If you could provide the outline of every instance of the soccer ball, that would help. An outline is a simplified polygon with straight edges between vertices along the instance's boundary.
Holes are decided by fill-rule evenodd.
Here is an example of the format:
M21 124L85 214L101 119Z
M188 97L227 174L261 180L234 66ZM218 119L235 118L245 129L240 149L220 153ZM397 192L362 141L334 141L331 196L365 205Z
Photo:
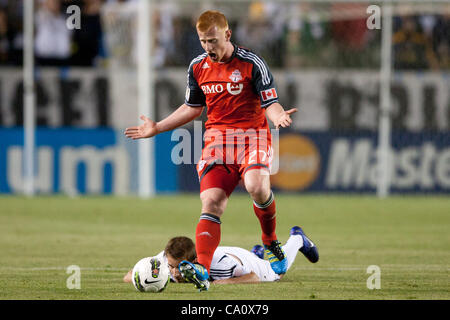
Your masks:
M169 281L170 273L168 265L161 259L156 256L152 257L148 257L144 258L137 262L132 271L132 283L136 289L142 292L159 292L163 291L166 287Z

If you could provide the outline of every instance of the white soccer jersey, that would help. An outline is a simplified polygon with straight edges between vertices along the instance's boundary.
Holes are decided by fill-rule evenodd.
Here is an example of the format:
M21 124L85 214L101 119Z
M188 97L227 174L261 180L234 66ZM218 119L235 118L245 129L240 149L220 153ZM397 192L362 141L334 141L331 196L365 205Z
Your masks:
M280 276L273 271L268 261L261 259L251 252L239 247L233 247L219 246L214 253L210 268L210 276L212 280L228 279L229 278L242 276L251 273L252 271L259 277L260 281L275 281L280 279Z
M245 249L239 247L219 246L214 253L210 268L209 274L212 280L229 279L227 278L239 277L253 272L259 277L260 281L270 282L279 280L280 276L274 272L267 260L261 259L251 252ZM295 259L299 249L303 246L303 238L299 235L291 235L284 246L281 246L286 253L288 264L288 271ZM164 253L164 250L157 255L163 261L168 264L167 258Z
M163 262L164 260L164 263L168 264L168 262L165 254L164 251L162 251L157 255L156 256L156 257L162 260Z
M242 248L236 247L219 246L214 253L210 268L210 276L212 280L228 279L229 278L242 276L251 273L252 271L259 277L260 281L276 281L280 279L279 275L273 271L268 261L261 259L251 252ZM167 259L163 250L156 256L167 264ZM172 274L170 275L172 280L173 280Z

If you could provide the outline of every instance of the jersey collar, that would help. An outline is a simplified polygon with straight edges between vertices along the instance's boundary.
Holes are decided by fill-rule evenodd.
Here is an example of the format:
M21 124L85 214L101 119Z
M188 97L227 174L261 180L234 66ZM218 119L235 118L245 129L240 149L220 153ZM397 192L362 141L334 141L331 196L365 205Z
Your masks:
M227 61L223 62L217 62L220 64L226 64L232 61L236 55L238 47L236 44L232 43L232 44L234 48L233 52L229 59ZM208 55L208 59L210 59L209 57Z

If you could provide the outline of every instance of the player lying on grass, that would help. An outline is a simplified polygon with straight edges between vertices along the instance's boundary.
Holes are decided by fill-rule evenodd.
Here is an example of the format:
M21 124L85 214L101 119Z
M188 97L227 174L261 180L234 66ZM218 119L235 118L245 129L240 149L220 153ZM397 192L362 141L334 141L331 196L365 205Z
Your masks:
M187 281L192 282L198 287L208 289L210 281L215 284L229 284L267 282L280 280L284 274L280 275L274 272L270 265L269 261L263 260L264 254L264 248L259 245L254 246L251 252L245 249L238 247L219 246L215 251L213 257L210 270L209 278L205 279L199 279L193 269L197 268L197 257L195 249L195 245L191 239L187 237L180 236L170 239L165 248L166 249L157 255L162 259L167 262L170 270L172 282L183 282ZM305 235L300 227L296 226L290 229L290 236L283 248L286 253L288 263L287 267L289 270L295 259L298 251L302 252L309 260L314 263L318 261L319 257L317 248L311 240ZM124 282L132 282L132 269L123 278Z

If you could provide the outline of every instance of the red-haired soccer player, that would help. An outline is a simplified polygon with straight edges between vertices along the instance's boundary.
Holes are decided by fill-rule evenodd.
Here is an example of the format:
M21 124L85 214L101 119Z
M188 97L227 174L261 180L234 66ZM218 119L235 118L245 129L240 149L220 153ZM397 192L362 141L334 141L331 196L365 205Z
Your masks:
M288 127L292 122L290 115L296 112L295 108L286 111L278 102L278 97L272 74L264 60L250 50L236 46L231 41L231 34L226 17L218 11L206 11L198 18L196 26L198 36L205 53L193 59L188 68L188 77L185 103L167 117L157 123L144 116L139 117L145 122L141 125L125 129L125 136L133 139L148 138L184 125L201 115L203 108L207 105L207 114L206 131L204 136L205 144L197 168L200 185L200 196L202 204L202 212L196 230L196 250L199 264L180 264L180 270L185 270L184 274L188 275L193 273L201 289L208 287L201 285L202 281L207 281L208 273L213 255L220 242L220 218L224 211L229 197L241 179L252 199L255 213L260 222L262 233L262 241L271 266L276 274L285 274L287 267L287 260L276 235L275 202L270 183L270 172L272 157L271 135L266 117L273 122L275 128ZM303 252L312 263L318 260L318 249L314 246Z

